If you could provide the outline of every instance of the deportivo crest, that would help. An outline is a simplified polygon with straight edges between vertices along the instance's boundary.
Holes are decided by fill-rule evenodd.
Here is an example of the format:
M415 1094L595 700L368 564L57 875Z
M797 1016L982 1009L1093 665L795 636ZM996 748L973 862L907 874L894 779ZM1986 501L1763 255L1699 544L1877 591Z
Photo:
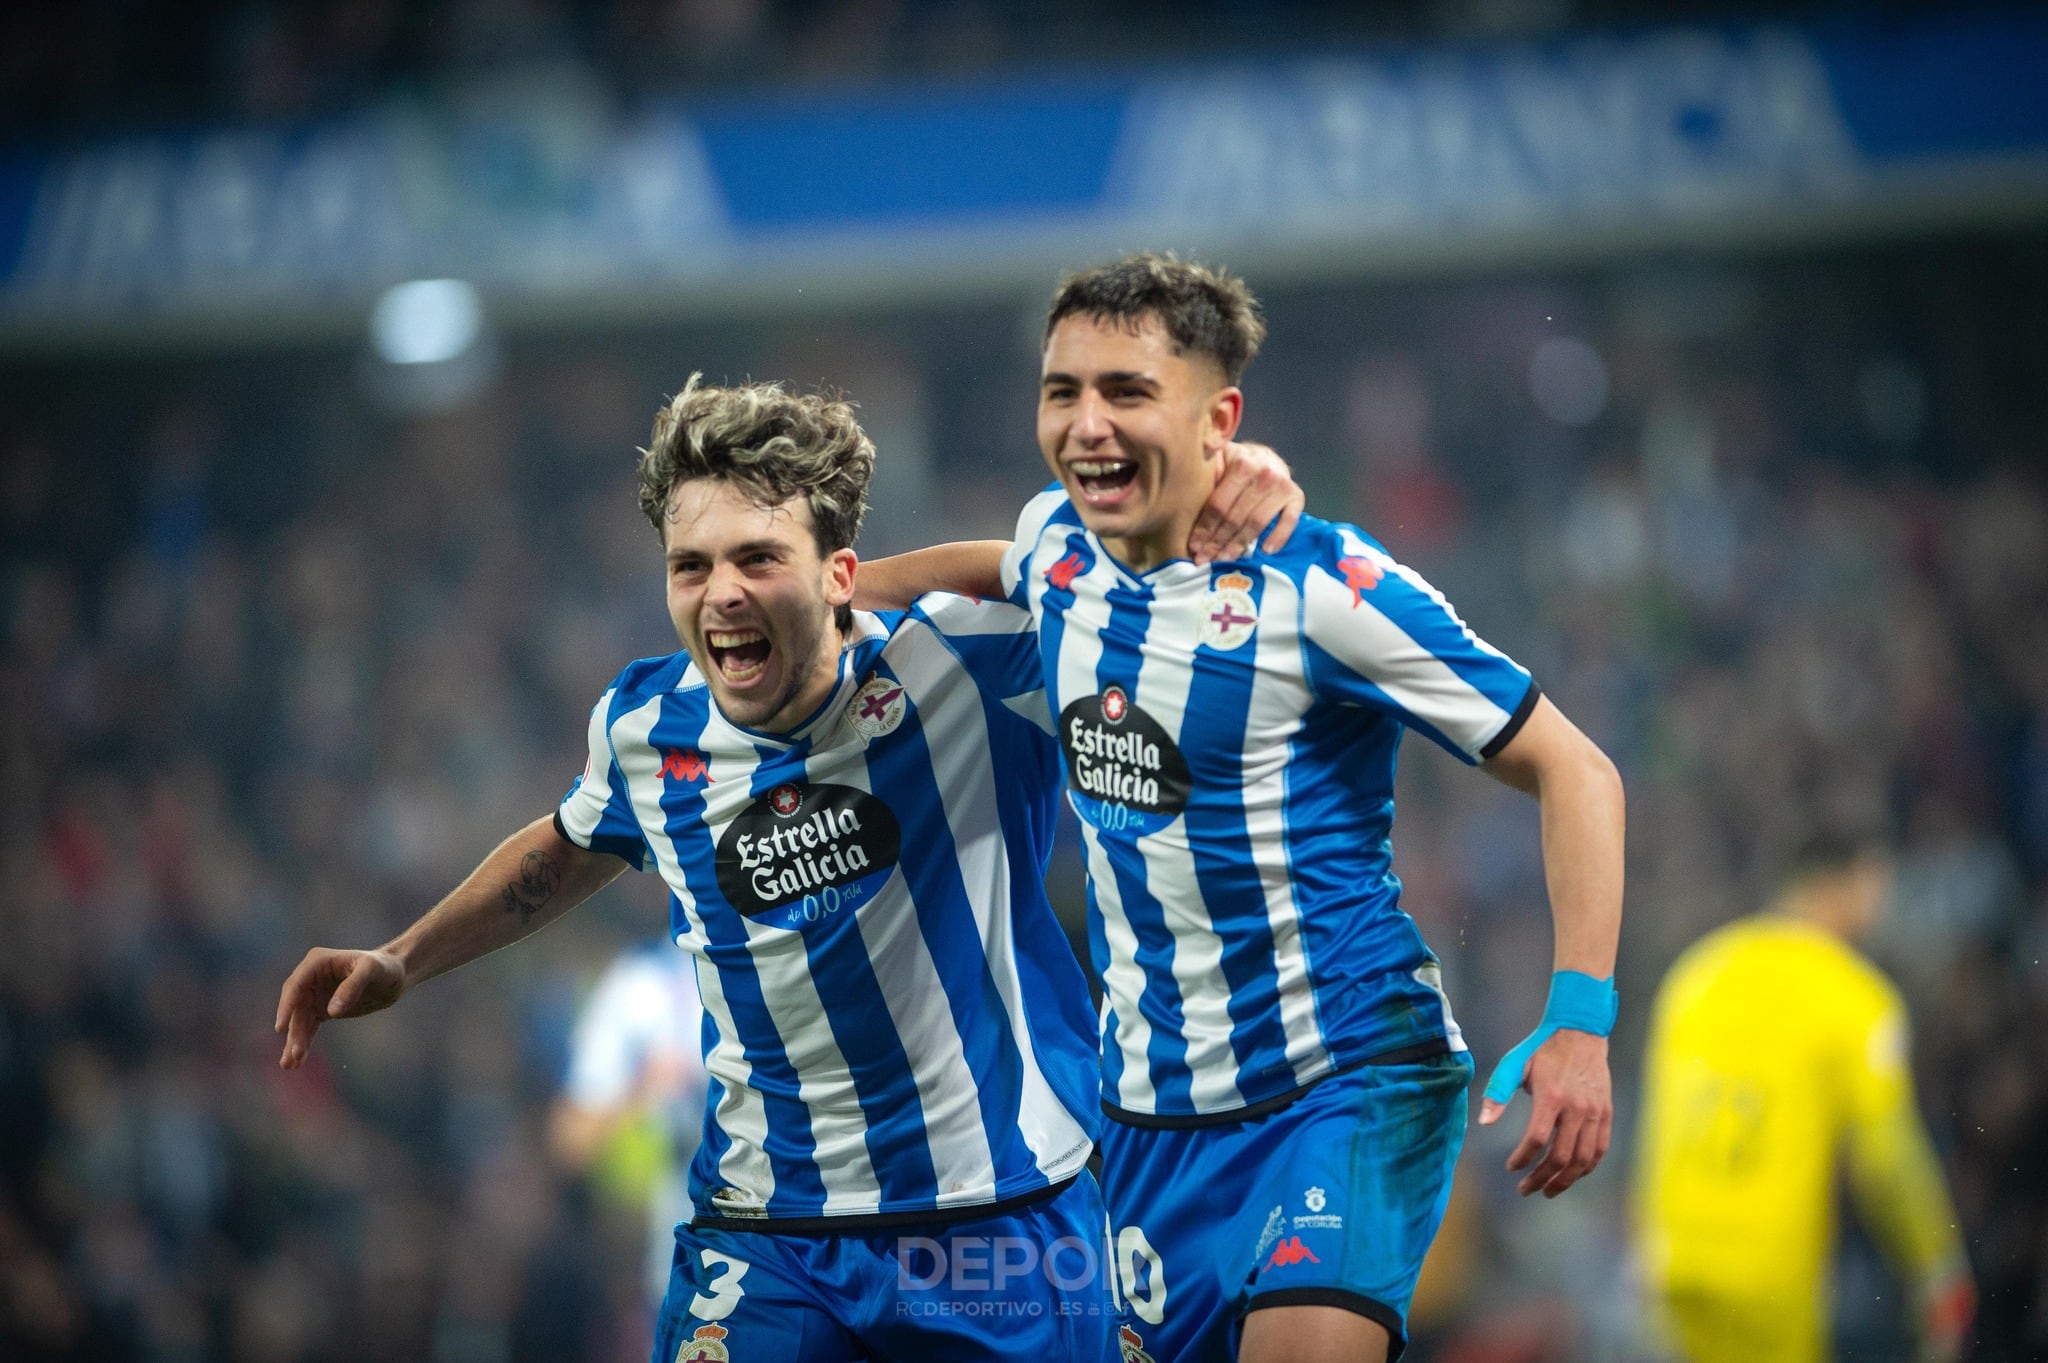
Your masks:
M1118 1342L1120 1354L1120 1363L1154 1363L1153 1357L1143 1349L1143 1338L1127 1325L1119 1325Z
M708 1324L699 1327L680 1347L676 1357L676 1363L730 1363L731 1355L723 1341L730 1332L718 1324Z
M1217 577L1203 605L1203 614L1198 626L1198 643L1223 650L1235 649L1251 638L1258 621L1257 605L1251 596L1252 580L1243 574L1233 572Z
M905 688L898 682L879 676L871 676L860 688L849 703L848 715L854 729L869 740L892 732L901 724L907 709Z

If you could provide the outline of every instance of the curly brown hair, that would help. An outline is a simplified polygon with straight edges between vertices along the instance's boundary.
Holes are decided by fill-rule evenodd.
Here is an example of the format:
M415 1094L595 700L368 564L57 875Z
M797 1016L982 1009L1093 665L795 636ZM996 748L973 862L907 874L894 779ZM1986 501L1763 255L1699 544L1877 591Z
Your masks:
M706 477L737 485L758 506L773 507L802 496L811 510L814 536L821 555L852 547L861 527L874 466L875 448L857 422L852 403L838 396L793 394L772 381L721 387L704 384L700 373L693 373L683 389L656 413L649 446L642 450L638 465L640 507L663 540L669 507L677 485ZM835 615L841 632L851 629L851 609L841 606Z

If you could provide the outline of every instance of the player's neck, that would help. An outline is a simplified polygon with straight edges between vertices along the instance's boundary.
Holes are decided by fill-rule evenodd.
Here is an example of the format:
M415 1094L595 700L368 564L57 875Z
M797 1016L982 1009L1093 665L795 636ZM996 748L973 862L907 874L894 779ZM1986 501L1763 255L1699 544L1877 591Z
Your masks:
M841 679L841 665L847 637L834 627L827 635L816 666L787 704L762 729L767 733L787 735L806 725L828 701Z
M1200 479L1191 479L1184 493L1173 498L1173 508L1163 521L1137 534L1112 539L1104 536L1104 544L1117 561L1134 572L1144 573L1172 560L1186 557L1189 539L1202 510L1214 490L1216 479L1216 461L1213 456L1202 460Z

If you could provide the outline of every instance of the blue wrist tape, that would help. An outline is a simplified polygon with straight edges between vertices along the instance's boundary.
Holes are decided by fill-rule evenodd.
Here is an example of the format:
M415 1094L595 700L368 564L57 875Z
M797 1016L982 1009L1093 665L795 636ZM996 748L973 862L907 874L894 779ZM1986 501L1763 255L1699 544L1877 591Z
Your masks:
M1578 971L1554 971L1546 1007L1540 1025L1531 1035L1507 1053L1493 1070L1483 1093L1487 1100L1506 1105L1522 1084L1530 1058L1558 1029L1567 1028L1605 1037L1609 1035L1618 1012L1618 996L1612 977L1602 980Z

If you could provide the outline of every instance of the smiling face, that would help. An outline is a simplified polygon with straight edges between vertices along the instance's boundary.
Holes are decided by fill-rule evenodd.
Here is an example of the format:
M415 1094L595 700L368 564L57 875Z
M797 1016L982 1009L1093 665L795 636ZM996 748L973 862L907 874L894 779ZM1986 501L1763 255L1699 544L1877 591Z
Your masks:
M841 638L834 621L834 610L852 600L856 557L849 548L822 554L813 533L811 509L800 496L769 508L756 504L735 484L715 477L680 482L671 495L664 520L669 610L679 638L707 679L722 714L735 725L776 733L793 729L823 703L837 679Z
M1119 560L1141 571L1183 554L1189 533L1214 484L1220 451L1237 430L1243 396L1205 356L1180 354L1159 318L1147 315L1133 328L1119 320L1076 314L1061 319L1048 336L1044 352L1038 416L1039 448L1085 522Z

